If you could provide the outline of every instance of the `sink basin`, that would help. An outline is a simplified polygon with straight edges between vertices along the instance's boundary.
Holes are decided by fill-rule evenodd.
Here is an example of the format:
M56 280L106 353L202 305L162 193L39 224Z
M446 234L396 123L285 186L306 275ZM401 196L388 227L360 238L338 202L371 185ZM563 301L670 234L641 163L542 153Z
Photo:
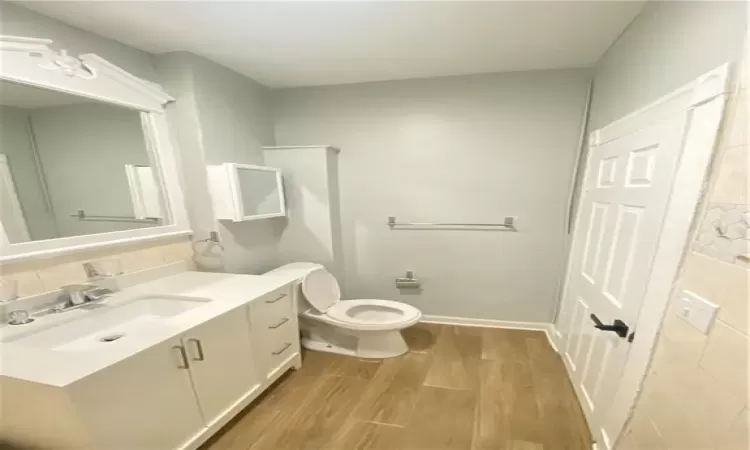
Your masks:
M74 320L31 334L15 338L12 342L25 345L59 351L86 351L102 348L135 333L141 327L171 318L209 302L209 299L177 296L147 296L136 298L123 304L113 305L90 305L97 308Z

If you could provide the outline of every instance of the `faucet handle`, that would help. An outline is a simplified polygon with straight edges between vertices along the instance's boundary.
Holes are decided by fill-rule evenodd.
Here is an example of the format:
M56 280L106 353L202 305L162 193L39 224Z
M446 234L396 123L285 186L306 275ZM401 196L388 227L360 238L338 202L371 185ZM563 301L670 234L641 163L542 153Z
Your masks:
M88 301L86 293L95 288L95 286L86 284L72 284L70 285L62 286L61 288L67 295L69 299L69 304L74 306L82 304Z
M91 280L98 280L104 278L115 277L123 274L120 261L119 259L112 258L108 259L103 259L94 261L90 261L83 263L83 267L88 279Z
M97 279L97 278L101 277L97 267L91 262L84 262L83 265L84 270L88 279L91 280Z
M28 311L24 310L14 310L9 312L8 316L10 325L17 325L26 324L32 322L34 319L30 317Z

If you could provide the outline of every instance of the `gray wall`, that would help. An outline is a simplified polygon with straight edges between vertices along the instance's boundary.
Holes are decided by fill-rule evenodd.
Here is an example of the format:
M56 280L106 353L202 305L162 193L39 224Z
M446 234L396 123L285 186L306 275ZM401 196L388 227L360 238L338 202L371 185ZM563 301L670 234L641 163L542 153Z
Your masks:
M211 231L216 230L218 226L214 217L211 197L207 185L206 161L202 141L202 133L196 101L196 92L194 84L193 61L194 55L184 52L176 52L155 56L154 60L159 77L159 81L176 101L167 105L167 116L170 126L170 133L180 151L182 183L187 203L187 214L196 240L206 239ZM223 267L223 260L219 258L212 258L209 260L197 261L203 268L218 270Z
M647 3L641 13L610 48L596 66L589 125L589 130L595 130L665 95L725 62L737 61L742 50L743 38L746 29L747 3L739 1L728 2L716 1L672 1L664 2L652 1Z
M29 115L27 110L5 106L0 106L0 152L6 155L31 240L47 239L57 237L57 231L53 216L48 209L35 161L32 139L29 130Z
M194 82L196 101L202 126L202 134L208 163L234 162L253 164L262 164L263 160L262 146L274 145L274 127L271 112L271 101L269 89L251 79L201 57L193 55Z
M171 120L172 128L183 148L185 172L191 181L188 185L189 209L202 228L211 225L198 216L204 216L211 208L206 186L203 181L205 165L229 162L263 165L263 145L274 145L273 124L270 109L270 91L258 83L201 57L188 53L176 53L156 56L157 66L163 82L169 91L186 102L177 105L178 117ZM212 229L218 229L224 248L223 269L229 272L244 273L260 273L274 267L276 263L276 219L234 223L229 221L220 221L209 229L195 229L201 239ZM203 192L193 196L198 189Z
M274 145L273 123L270 111L270 91L255 81L200 57L194 57L194 83L196 102L201 129L202 144L207 164L231 162L263 165L263 145ZM274 223L284 219L270 219L258 221L243 222L219 221L219 231L225 248L224 265L227 272L244 273L260 273L276 267L276 237L274 233Z
M281 90L275 93L276 140L278 145L331 144L341 147L339 162L347 295L351 297L398 299L417 305L426 314L505 320L550 322L556 302L556 288L564 260L564 220L589 76L586 70L513 73ZM390 231L385 222L392 214L402 221L431 222L497 222L507 215L518 216L519 233L488 231ZM421 295L400 295L393 282L407 270L414 270L425 286Z
M338 151L327 147L271 147L264 150L264 158L267 165L281 169L284 179L287 219L282 225L277 244L277 261L279 265L300 261L314 262L324 265L338 280L343 289L345 278L341 232L340 191L338 183Z

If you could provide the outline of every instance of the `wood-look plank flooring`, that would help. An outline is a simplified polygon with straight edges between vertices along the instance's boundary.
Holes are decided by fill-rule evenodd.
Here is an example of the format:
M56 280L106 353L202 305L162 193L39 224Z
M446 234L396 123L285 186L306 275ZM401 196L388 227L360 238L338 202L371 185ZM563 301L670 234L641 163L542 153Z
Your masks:
M202 447L202 450L372 450L587 450L591 448L590 434L562 362L542 332L424 324L403 331L411 351L401 357L382 360L366 360L326 353L305 352L301 370L286 375Z

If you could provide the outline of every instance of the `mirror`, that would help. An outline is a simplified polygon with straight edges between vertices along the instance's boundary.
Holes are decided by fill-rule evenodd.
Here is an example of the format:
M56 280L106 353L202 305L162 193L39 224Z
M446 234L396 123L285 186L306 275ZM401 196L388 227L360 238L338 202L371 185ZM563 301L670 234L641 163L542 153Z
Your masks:
M97 101L90 98L0 80L0 221L11 244L160 226L170 223L165 197L152 152L145 136L140 111Z
M274 170L266 170L237 166L237 173L238 183L242 204L243 216L260 216L267 217L284 215L284 206L282 202L283 198L279 188L279 181L280 173Z

